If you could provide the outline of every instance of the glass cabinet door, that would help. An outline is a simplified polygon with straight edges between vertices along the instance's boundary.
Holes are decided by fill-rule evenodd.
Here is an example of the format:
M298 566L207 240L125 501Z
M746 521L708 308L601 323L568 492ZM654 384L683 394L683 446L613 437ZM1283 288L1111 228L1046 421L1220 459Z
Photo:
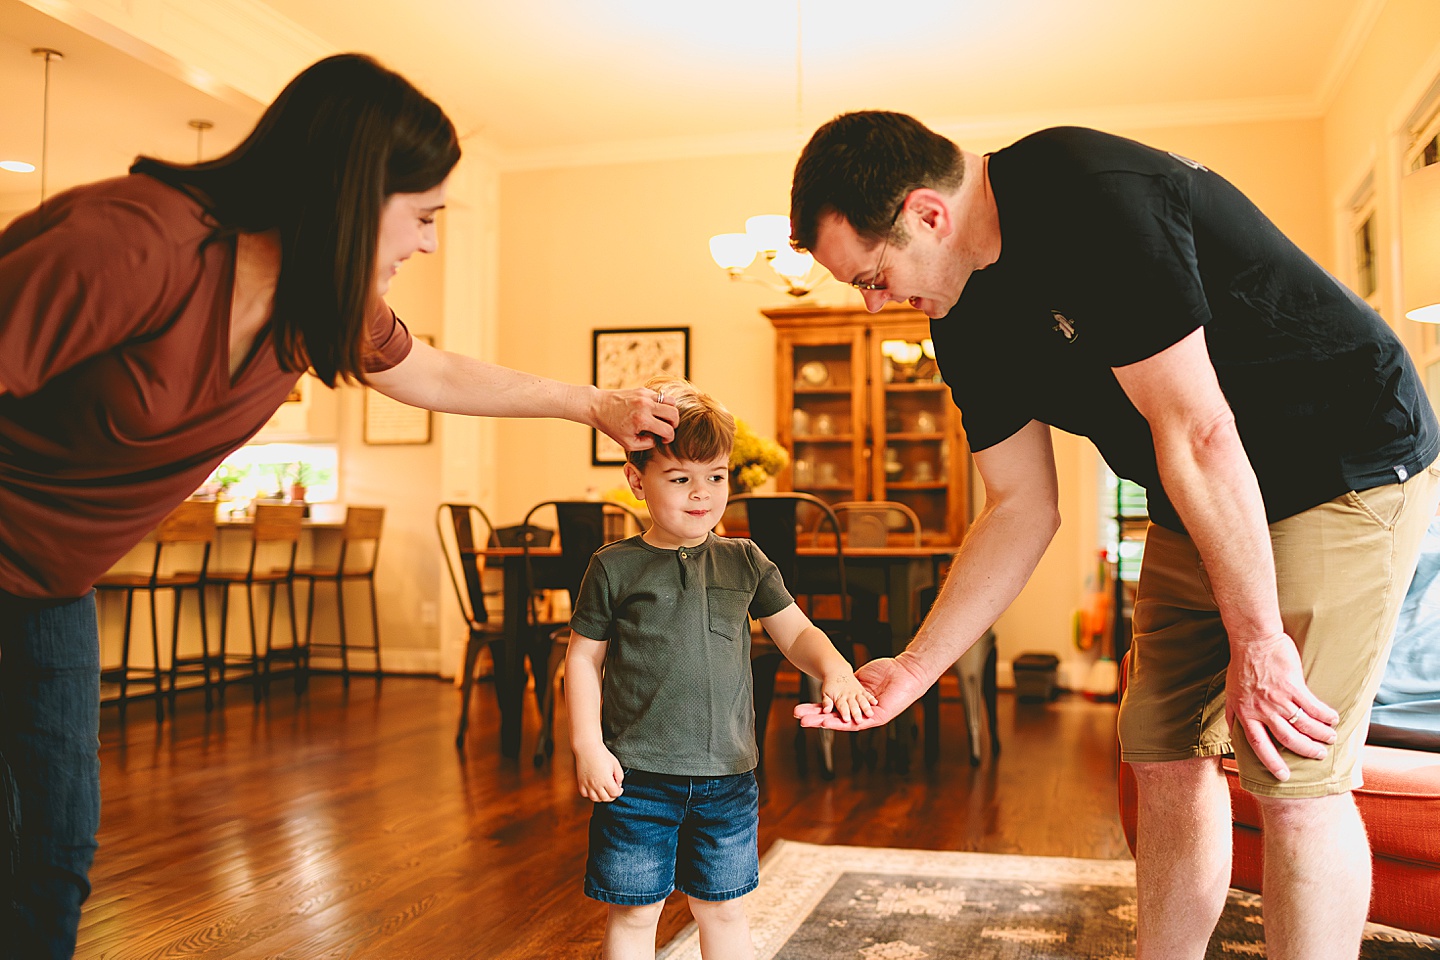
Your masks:
M867 483L863 464L865 405L857 401L864 395L865 365L861 339L844 331L833 332L815 331L789 341L788 361L781 375L791 396L788 437L782 423L781 443L791 451L790 488L818 496L831 503L854 499Z
M926 537L940 542L949 538L951 520L951 458L953 405L934 358L933 347L924 328L904 331L875 331L871 359L876 374L874 396L877 407L872 416L875 429L875 457L872 486L875 498L903 503L917 514Z
M959 417L934 358L927 319L911 308L891 305L874 314L857 307L790 307L764 311L776 329L777 439L791 454L791 465L777 478L778 488L816 495L828 502L884 500L901 503L917 515L925 546L958 544L968 526L970 461ZM896 517L895 532L910 529L903 517ZM894 546L906 539L896 534Z

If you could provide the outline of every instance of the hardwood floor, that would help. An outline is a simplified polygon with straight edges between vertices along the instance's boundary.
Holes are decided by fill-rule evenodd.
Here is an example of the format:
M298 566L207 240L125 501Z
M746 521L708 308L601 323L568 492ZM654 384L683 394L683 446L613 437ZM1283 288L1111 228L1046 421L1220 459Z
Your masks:
M297 700L283 681L258 708L244 686L232 688L226 708L206 716L197 694L181 700L179 717L158 728L146 709L133 709L124 728L109 705L102 712L102 823L99 851L80 931L79 958L284 958L294 960L325 958L591 958L597 955L605 908L581 894L589 804L576 794L562 708L555 761L542 768L500 759L493 693L479 689L464 756L453 747L458 694L448 683L420 678L354 679L347 695L337 678L322 676ZM793 698L778 696L771 718L762 788L761 851L779 837L812 842L1105 858L1128 857L1115 804L1114 707L1069 696L1047 705L1018 704L1003 691L1000 700L1001 756L972 769L964 750L962 709L952 695L942 705L941 760L931 771L914 764L908 775L865 770L850 773L848 747L837 743L838 778L800 777L791 745ZM661 921L662 944L690 920L682 897L676 896ZM533 750L538 718L530 701L524 750Z

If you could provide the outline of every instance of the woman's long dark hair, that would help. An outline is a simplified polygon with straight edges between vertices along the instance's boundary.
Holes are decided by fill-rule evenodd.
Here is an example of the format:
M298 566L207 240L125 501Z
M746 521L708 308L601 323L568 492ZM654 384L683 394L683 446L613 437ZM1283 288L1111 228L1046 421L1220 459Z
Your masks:
M281 246L281 266L274 302L272 337L280 363L288 370L310 370L330 387L340 379L364 381L364 359L370 348L366 323L373 304L379 222L385 198L392 194L426 192L442 183L460 158L456 129L441 109L406 80L363 55L347 54L322 59L294 78L268 108L251 134L230 153L211 161L186 166L141 156L131 169L198 194L222 230L248 232L279 230Z

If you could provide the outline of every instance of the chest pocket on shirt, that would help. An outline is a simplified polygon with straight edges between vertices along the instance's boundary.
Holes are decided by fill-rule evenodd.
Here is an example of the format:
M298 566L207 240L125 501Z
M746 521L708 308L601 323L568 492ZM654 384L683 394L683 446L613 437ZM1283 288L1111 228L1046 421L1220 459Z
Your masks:
M748 629L748 606L751 595L746 591L715 587L711 587L706 590L709 621L709 630L712 636L729 640L740 640Z

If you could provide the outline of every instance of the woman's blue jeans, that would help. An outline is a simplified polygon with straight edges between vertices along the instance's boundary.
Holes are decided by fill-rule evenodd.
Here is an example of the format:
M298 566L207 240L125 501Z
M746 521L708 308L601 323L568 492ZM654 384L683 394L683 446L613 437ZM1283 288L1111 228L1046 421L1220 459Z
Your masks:
M94 858L100 811L99 768L99 645L94 593L77 600L45 603L19 600L0 593L0 798L3 802L5 832L0 838L0 894L0 951L27 958L71 958L74 952L81 905L90 892L88 873Z

